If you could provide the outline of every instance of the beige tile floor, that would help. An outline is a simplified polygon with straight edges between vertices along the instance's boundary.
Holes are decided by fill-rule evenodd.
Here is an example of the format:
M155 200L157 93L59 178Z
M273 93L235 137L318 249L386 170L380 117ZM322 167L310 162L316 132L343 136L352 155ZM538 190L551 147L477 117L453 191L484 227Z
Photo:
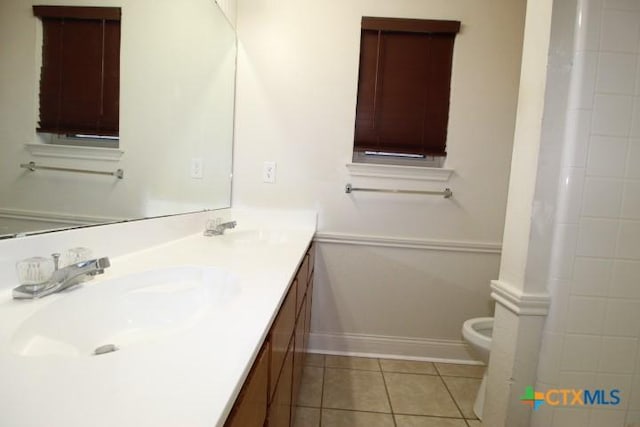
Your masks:
M472 409L476 393L485 367L477 366L381 359L308 354L305 361L301 388L295 413L294 427L479 427L480 423L475 416Z

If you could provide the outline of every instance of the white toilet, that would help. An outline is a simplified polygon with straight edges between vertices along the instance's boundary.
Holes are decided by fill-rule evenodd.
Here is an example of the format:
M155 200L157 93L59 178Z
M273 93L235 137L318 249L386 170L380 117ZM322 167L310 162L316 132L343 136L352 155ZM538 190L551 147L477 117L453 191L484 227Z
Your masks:
M494 317L483 317L470 319L464 322L462 329L462 335L471 348L472 354L487 365L489 360L492 337ZM486 369L474 404L474 412L481 421L486 388L487 372Z

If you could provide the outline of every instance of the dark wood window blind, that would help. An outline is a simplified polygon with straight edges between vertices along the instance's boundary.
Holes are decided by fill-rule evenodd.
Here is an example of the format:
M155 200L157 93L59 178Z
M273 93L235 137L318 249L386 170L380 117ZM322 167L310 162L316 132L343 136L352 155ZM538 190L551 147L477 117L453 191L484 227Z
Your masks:
M424 20L362 17L360 64L356 118L354 150L438 156L446 156L446 146L453 50L455 37L460 27L460 21Z
M121 8L100 7L33 6L34 15L42 20L43 30L42 66L40 80L40 117L37 131L61 134L86 134L106 136L117 136L119 132L120 28Z

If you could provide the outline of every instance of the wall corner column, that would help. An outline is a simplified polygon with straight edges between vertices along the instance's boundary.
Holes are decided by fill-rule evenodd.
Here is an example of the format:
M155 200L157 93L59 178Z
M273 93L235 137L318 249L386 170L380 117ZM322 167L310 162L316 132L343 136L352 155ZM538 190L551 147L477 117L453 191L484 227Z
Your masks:
M541 236L536 231L535 200L538 180L540 153L545 105L553 0L538 0L527 2L520 83L509 188L499 280L492 281L492 298L496 301L494 325L483 416L483 425L494 427L529 426L531 408L521 403L519 399L527 386L535 386L539 352L543 328L550 301L543 281L532 278L543 273L544 262L535 257Z

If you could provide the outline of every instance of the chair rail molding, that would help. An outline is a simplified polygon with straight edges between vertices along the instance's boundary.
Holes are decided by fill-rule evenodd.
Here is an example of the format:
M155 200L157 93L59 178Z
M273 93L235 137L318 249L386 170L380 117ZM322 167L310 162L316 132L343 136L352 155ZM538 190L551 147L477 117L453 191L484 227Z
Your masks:
M314 240L320 243L382 247L446 251L479 253L500 254L502 246L500 242L486 242L447 240L426 239L422 239L403 237L366 235L336 232L324 232L320 231L316 233Z
M548 293L528 293L518 289L506 282L498 280L491 280L491 297L497 302L512 312L520 316L545 316L548 314L551 298Z

